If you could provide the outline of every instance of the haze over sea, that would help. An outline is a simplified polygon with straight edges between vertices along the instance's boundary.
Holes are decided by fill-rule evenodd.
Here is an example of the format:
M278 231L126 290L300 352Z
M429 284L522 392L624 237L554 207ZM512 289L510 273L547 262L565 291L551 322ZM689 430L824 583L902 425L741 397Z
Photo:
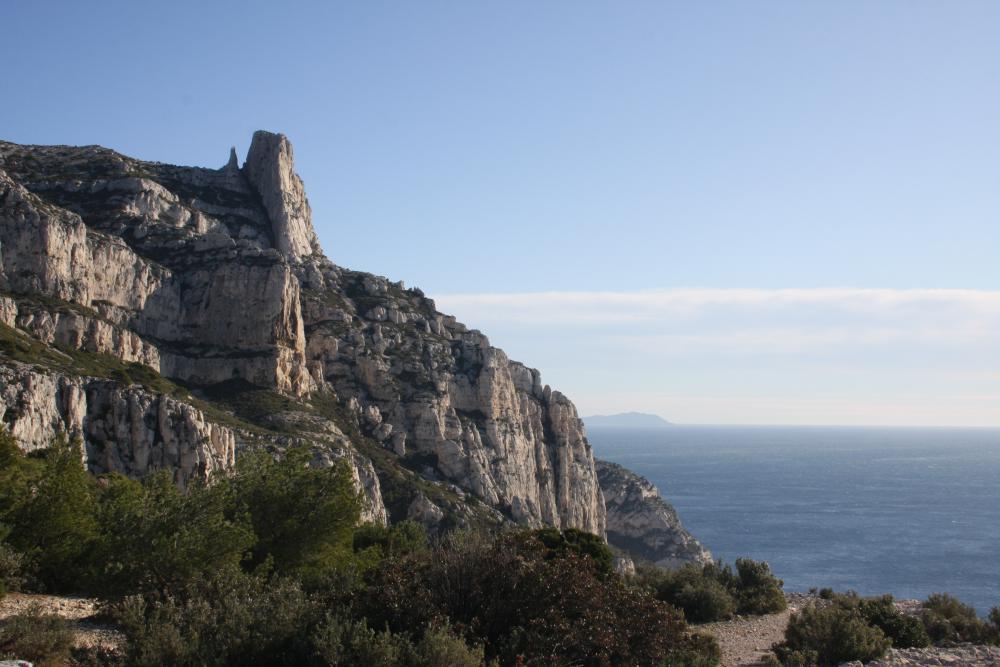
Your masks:
M596 456L621 464L648 478L676 508L684 525L718 558L730 563L741 555L768 561L790 592L829 586L839 591L853 589L864 595L890 593L899 598L923 598L934 592L948 592L975 606L981 614L1000 603L1000 429L833 427L676 426L664 429L588 428Z

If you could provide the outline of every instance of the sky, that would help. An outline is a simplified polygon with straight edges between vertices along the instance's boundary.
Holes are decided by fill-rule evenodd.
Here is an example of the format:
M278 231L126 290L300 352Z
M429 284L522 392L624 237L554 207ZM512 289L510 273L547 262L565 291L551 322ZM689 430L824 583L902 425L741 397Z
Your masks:
M6 0L0 53L6 69L0 93L0 138L21 143L102 144L138 158L202 166L223 166L232 145L244 156L254 129L284 132L291 139L324 250L334 262L415 285L573 398L582 413L642 410L682 423L843 424L1000 426L1000 42L1000 4L993 2L740 2L211 2L65 2Z

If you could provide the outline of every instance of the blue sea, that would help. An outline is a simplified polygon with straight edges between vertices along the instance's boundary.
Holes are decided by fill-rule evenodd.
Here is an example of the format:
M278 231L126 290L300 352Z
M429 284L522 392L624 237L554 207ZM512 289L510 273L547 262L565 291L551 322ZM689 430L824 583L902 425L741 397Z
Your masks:
M891 593L898 598L924 598L932 592L950 592L985 613L1000 602L1000 429L817 427L753 427L677 426L666 429L588 428L596 456L621 464L648 478L677 509L684 526L718 557L730 563L741 555L768 562L790 592L823 586L869 594Z

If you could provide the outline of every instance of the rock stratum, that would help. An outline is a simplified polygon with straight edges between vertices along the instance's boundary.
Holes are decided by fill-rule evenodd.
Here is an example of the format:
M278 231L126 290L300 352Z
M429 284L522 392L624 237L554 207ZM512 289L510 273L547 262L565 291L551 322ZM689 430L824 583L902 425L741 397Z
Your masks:
M25 450L43 447L61 432L82 440L86 465L95 473L115 471L134 476L167 469L178 484L226 470L247 447L279 451L298 442L313 448L316 466L346 460L366 501L365 519L381 522L412 518L438 528L487 523L579 528L603 536L629 530L615 518L609 526L597 465L574 405L542 382L539 372L509 359L481 333L436 310L433 300L399 282L337 266L322 254L290 143L282 134L256 132L242 168L234 152L220 170L136 160L99 146L32 146L0 142L0 418Z

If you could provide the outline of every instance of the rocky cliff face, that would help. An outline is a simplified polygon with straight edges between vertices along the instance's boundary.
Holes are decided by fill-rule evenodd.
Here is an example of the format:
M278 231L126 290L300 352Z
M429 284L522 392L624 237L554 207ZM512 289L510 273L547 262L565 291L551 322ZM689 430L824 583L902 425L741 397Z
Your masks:
M294 171L292 147L284 136L258 131L242 169L234 155L221 170L184 167L135 160L100 147L28 146L0 142L0 416L26 449L42 446L60 430L84 439L88 465L95 471L116 470L135 475L168 468L179 483L229 467L244 447L282 448L300 440L315 448L317 466L342 458L350 463L373 521L411 517L439 526L478 521L574 527L605 535L605 505L591 449L572 402L543 384L538 372L510 360L482 334L437 311L432 300L400 283L334 265L320 252L302 182Z
M706 564L712 560L711 554L691 535L684 529L673 507L664 501L655 487L646 479L616 464L597 460L596 467L607 508L607 538L609 543L640 560L672 569L686 563Z

